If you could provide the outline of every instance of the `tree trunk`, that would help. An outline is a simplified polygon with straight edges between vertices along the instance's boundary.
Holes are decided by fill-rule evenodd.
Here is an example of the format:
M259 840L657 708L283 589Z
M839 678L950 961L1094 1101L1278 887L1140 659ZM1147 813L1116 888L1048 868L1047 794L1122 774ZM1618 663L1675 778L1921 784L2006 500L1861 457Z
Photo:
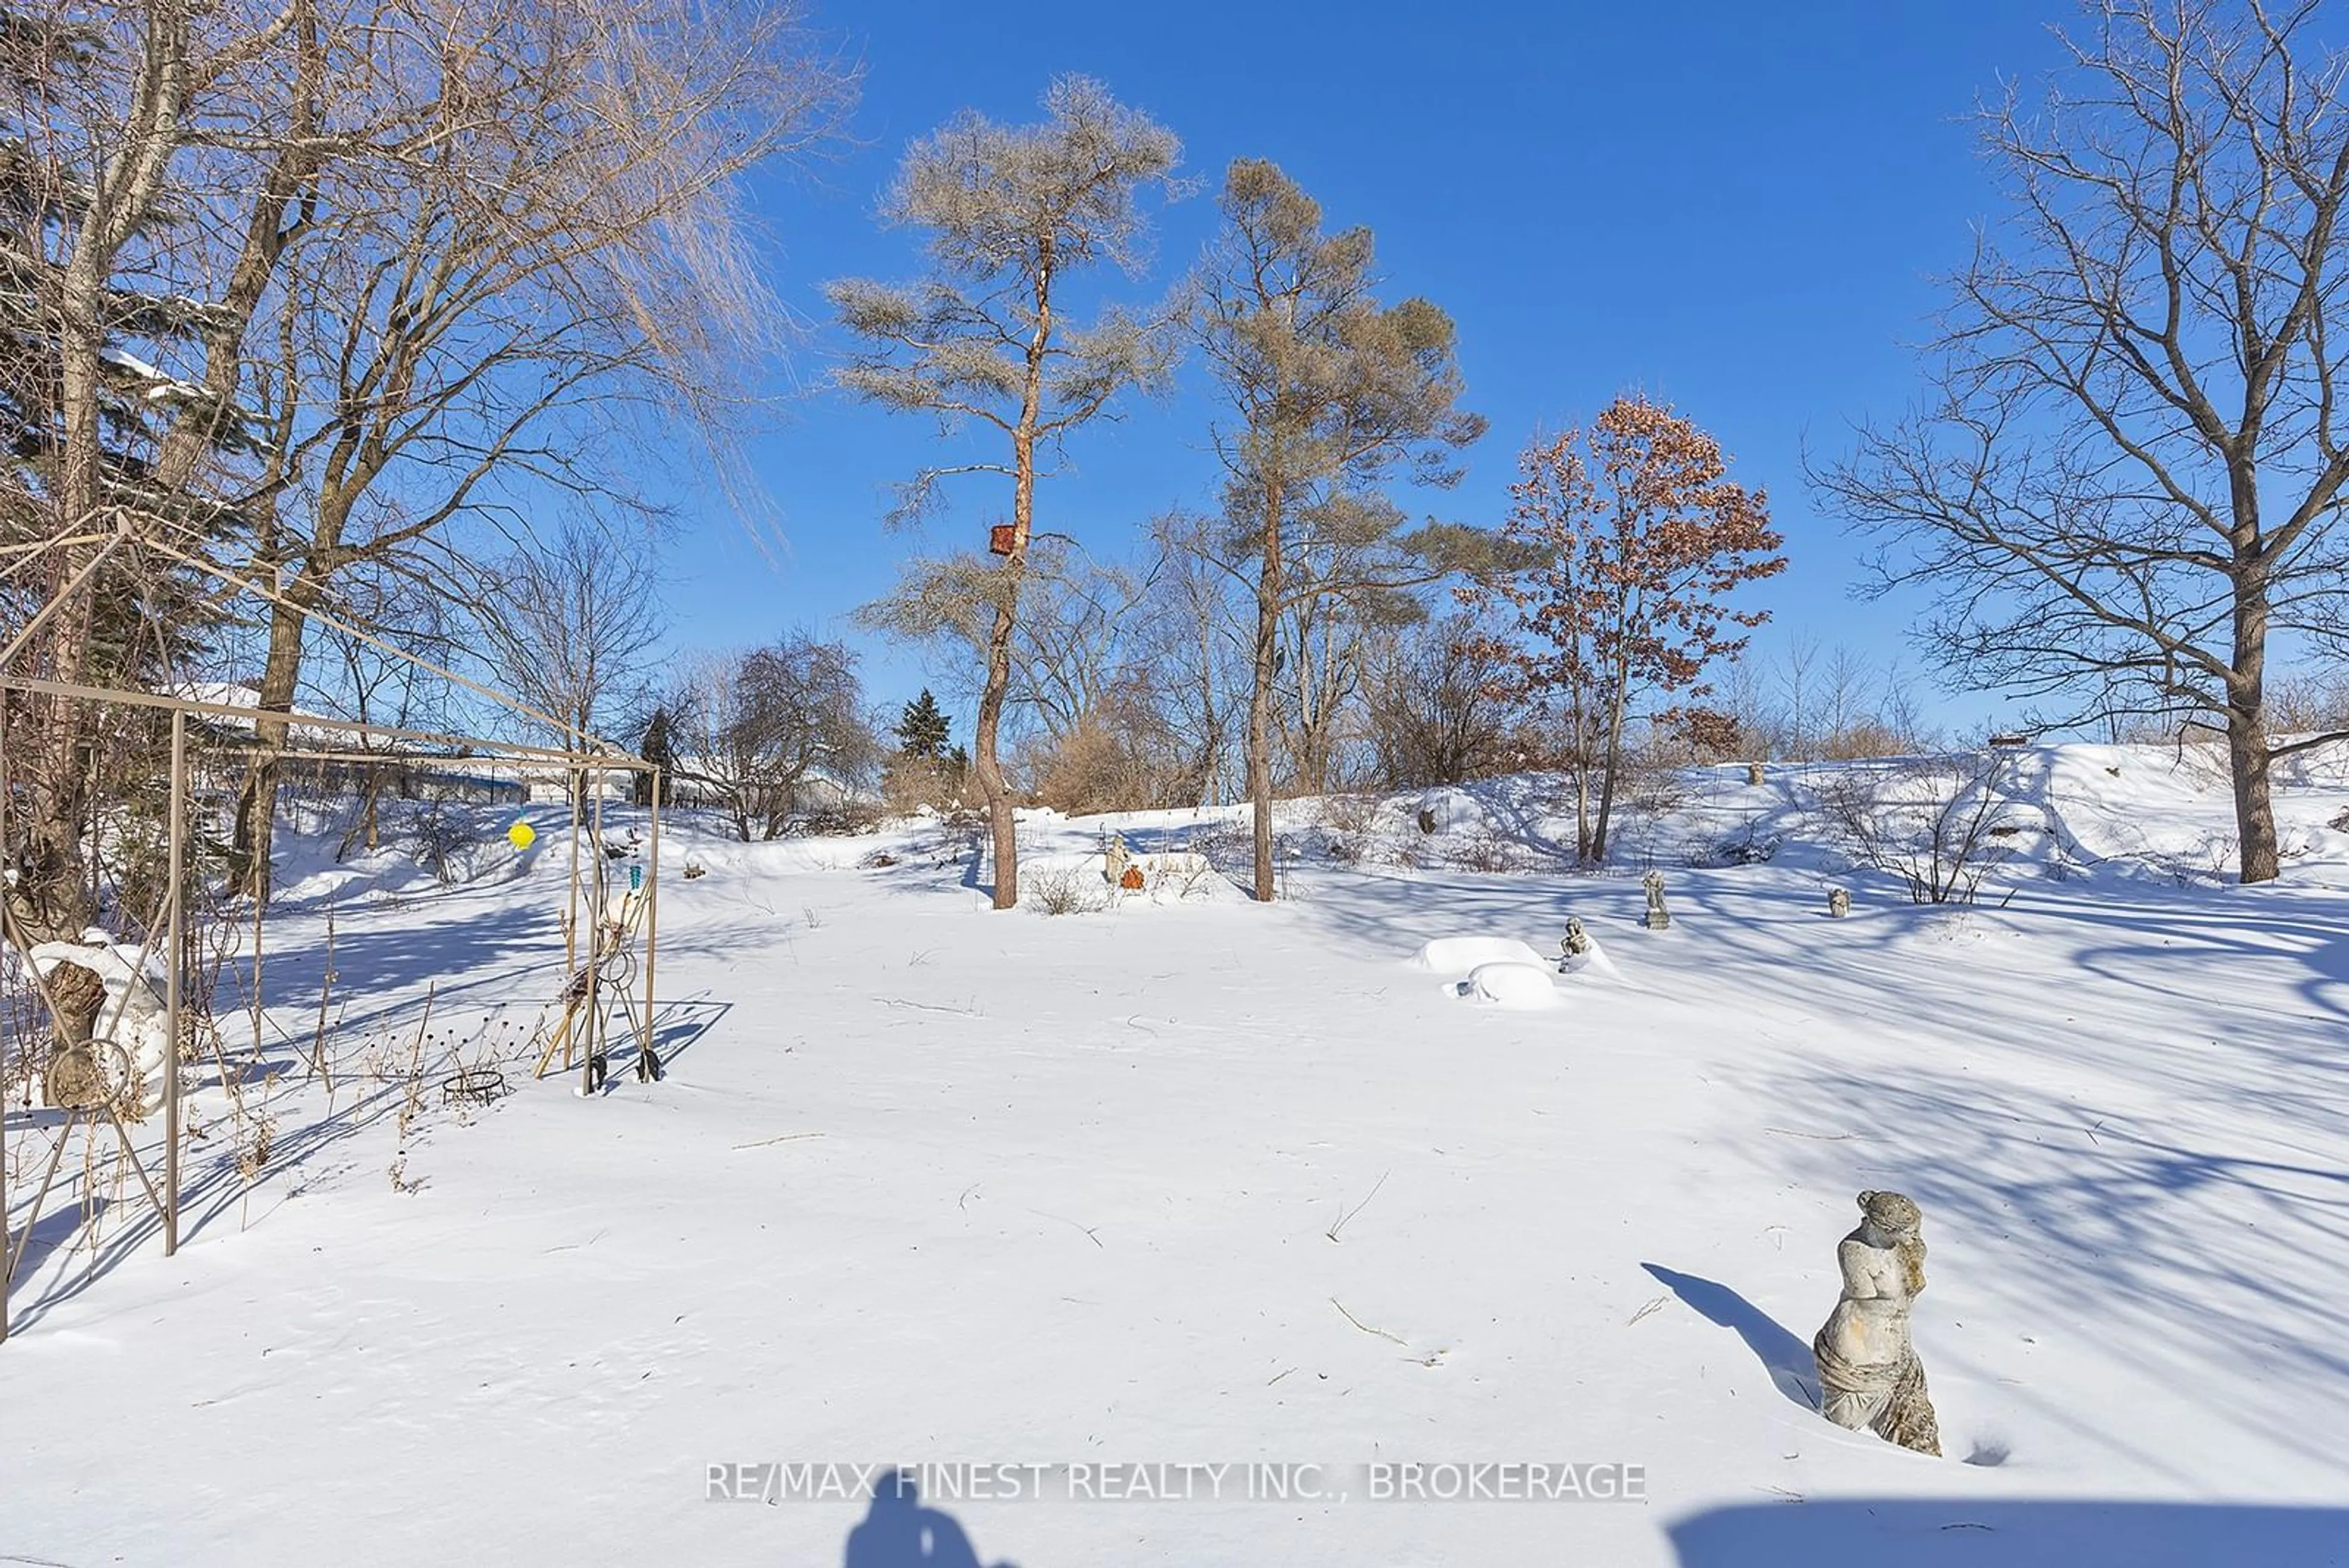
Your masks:
M169 161L180 144L180 114L185 91L188 17L184 9L166 7L147 15L143 62L134 82L120 148L105 161L93 200L76 219L72 248L60 278L57 397L62 428L57 475L57 537L89 531L101 524L103 448L100 357L105 345L104 291L120 252L157 206ZM83 825L91 803L82 759L89 748L90 715L79 700L56 695L28 701L33 731L24 836L25 877L9 900L30 940L76 940L95 911L84 855ZM40 646L26 650L26 666L53 680L78 683L87 677L97 584L83 582L46 630ZM103 545L91 544L59 552L43 603L52 600Z
M1278 636L1278 616L1282 582L1281 500L1275 486L1267 485L1264 538L1257 592L1257 614L1247 732L1247 781L1252 807L1254 895L1257 901L1270 903L1276 897L1272 810L1273 799L1270 746Z
M83 825L89 805L83 763L93 718L83 700L59 694L30 698L31 725L22 882L11 902L29 940L77 940L96 912L88 892ZM63 435L57 491L58 537L90 531L100 524L99 348L98 250L87 232L64 275L58 352ZM104 545L91 543L59 551L50 566L42 606L71 592L23 659L35 672L62 682L79 683L88 676L98 576L114 567L110 561L88 581L77 581Z
M1585 694L1578 682L1568 687L1573 708L1568 732L1575 783L1578 865L1586 867L1593 864L1588 770L1590 764L1588 707Z
M272 857L281 756L290 730L284 721L264 719L256 722L257 749L241 790L233 836L233 859L242 869L238 892L265 904L273 890ZM267 651L255 706L270 712L290 713L297 688L308 609L316 599L317 587L306 567L272 605Z
M999 601L988 644L986 677L976 720L974 765L988 817L994 869L993 907L1000 910L1015 907L1018 898L1016 826L999 761L998 737L1010 675L1010 645L1015 625L1019 582L1015 576ZM1017 551L1003 569L1016 572Z
M1010 678L1010 647L1033 523L1036 438L1042 410L1045 358L1053 328L1051 288L1056 265L1049 244L1042 254L1033 285L1036 324L1027 347L1021 412L1012 434L1015 483L1012 545L1002 568L1006 579L988 639L986 676L975 724L974 764L988 816L994 866L993 909L1015 908L1019 898L1016 826L999 759L999 732Z
M1603 864L1608 851L1608 836L1621 762L1621 739L1628 697L1628 670L1619 669L1611 699L1606 752L1605 767L1591 846L1590 864Z
M2264 577L2254 571L2239 571L2235 583L2233 677L2228 687L2227 733L2230 777L2238 826L2240 879L2245 885L2274 880L2280 873L2279 846L2271 795L2271 756L2265 730L2264 659L2269 612Z

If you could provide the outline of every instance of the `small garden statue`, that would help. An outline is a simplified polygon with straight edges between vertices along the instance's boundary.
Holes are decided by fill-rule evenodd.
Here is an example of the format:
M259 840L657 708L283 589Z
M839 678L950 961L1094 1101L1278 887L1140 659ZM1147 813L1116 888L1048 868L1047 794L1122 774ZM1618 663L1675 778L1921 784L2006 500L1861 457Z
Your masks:
M1760 761L1747 763L1747 780L1749 786L1762 786L1764 782L1764 766Z
M1561 948L1565 958L1569 960L1588 954L1594 945L1583 923L1578 917L1568 916Z
M1851 897L1848 889L1839 887L1829 888L1827 898L1828 911L1831 917L1840 919L1847 917L1851 907Z
M1669 928L1671 919L1663 899L1664 878L1661 870L1651 869L1644 877L1643 883L1647 898L1644 923L1651 930L1662 930Z
M1104 853L1104 879L1111 888L1122 888L1124 884L1123 879L1130 862L1130 854L1121 833L1112 835Z
M1839 1244L1837 1254L1842 1282L1841 1298L1813 1344L1826 1416L1848 1429L1871 1429L1889 1442L1938 1458L1940 1452L1937 1420L1909 1331L1913 1299L1924 1287L1921 1212L1913 1199L1895 1192L1863 1191L1857 1195L1864 1220Z

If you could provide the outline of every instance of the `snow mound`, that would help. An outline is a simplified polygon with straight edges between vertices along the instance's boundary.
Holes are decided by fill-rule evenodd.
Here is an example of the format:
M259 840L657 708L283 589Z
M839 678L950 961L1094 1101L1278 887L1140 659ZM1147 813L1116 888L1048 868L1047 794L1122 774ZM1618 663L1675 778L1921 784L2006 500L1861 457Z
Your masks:
M1460 994L1481 1002L1514 1010L1532 1010L1556 1005L1557 997L1550 969L1541 964L1518 961L1499 961L1478 964L1460 986Z
M1567 973L1588 972L1619 979L1620 971L1595 937L1590 937L1588 950L1580 955L1570 955L1562 959L1560 967Z
M1413 961L1416 967L1437 972L1457 973L1472 971L1485 965L1500 964L1528 966L1547 972L1544 959L1527 944L1516 939L1486 937L1445 937L1425 942Z

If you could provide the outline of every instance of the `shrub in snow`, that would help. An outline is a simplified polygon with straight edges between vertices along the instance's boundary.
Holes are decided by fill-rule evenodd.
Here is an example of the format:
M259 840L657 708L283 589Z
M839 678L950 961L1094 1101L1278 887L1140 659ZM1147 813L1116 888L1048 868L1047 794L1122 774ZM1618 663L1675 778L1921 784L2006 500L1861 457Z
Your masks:
M1042 914L1053 916L1094 912L1107 907L1109 895L1094 857L1073 862L1061 862L1025 867L1021 877L1021 897Z
M453 883L471 872L474 853L481 843L481 835L464 809L442 799L425 803L409 825L417 860L442 884Z
M1859 863L1900 877L1914 902L1971 904L1988 872L2009 858L2010 851L2001 841L2010 808L2002 776L2008 763L1996 753L1986 752L1930 758L1844 772L1822 791L1821 801L1845 846Z
M1782 845L1781 836L1762 831L1757 818L1749 818L1740 830L1716 846L1708 858L1711 865L1739 866L1767 863L1775 856Z

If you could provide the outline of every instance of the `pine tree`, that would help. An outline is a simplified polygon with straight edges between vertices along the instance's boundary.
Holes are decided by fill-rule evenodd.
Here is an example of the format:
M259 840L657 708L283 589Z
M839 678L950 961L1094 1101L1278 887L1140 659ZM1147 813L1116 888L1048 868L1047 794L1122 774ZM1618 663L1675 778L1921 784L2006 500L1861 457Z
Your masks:
M0 627L16 628L54 608L17 669L67 682L154 689L165 683L220 622L202 581L149 541L201 548L241 529L236 511L208 492L201 473L250 443L233 390L212 392L150 364L207 338L217 316L188 273L189 254L164 231L193 212L172 166L191 138L184 76L194 22L186 7L154 7L135 47L109 47L108 33L0 2L0 545L35 548L37 569L16 573L0 594ZM24 761L7 800L11 915L35 937L74 935L99 913L84 842L95 787L128 798L151 779L158 722L150 714L106 713L67 696L10 696L11 747Z
M895 732L903 755L933 758L944 757L950 737L950 722L938 706L930 690L924 688L916 699L904 706Z
M65 516L60 474L68 420L65 343L78 326L95 326L98 337L96 499L172 527L181 539L223 540L236 531L232 510L157 472L156 459L169 433L181 428L203 432L192 449L230 455L252 447L241 410L140 357L199 340L209 319L204 305L163 287L142 291L109 278L100 284L88 324L67 319L66 275L92 176L68 154L74 127L40 124L42 115L102 66L102 36L92 26L35 17L0 3L0 75L12 112L0 111L0 545L30 545L82 528L82 519ZM101 684L155 686L202 646L203 630L220 618L208 611L203 585L167 558L125 555L109 563L90 584L88 647L79 669L57 673ZM49 575L31 576L18 591L41 597L59 586L67 559L61 555ZM151 241L171 220L160 215L130 225ZM0 613L29 616L38 604L15 601Z
M653 802L653 779L659 779L660 803L666 807L672 800L676 759L671 734L671 721L667 706L656 708L647 723L639 744L638 755L657 768L657 774L640 774L636 776L634 796L636 805L647 806Z
M856 347L836 379L850 392L887 408L986 426L1002 441L991 461L943 462L924 468L905 489L900 511L913 514L936 503L938 485L950 475L988 474L1010 481L1009 519L990 530L991 617L974 726L975 774L988 812L997 909L1014 907L1019 886L1012 797L999 748L1036 518L1036 482L1073 433L1112 410L1121 394L1165 385L1177 354L1171 312L1146 318L1111 305L1086 322L1071 319L1065 292L1089 267L1138 265L1147 226L1143 195L1171 187L1180 142L1149 117L1116 102L1099 82L1071 76L1049 88L1044 123L1006 128L968 111L910 149L885 210L886 222L926 230L931 275L912 287L854 278L833 282L826 291Z
M1457 407L1462 391L1453 320L1433 303L1413 297L1388 306L1375 298L1373 238L1364 227L1328 233L1319 204L1273 163L1244 158L1229 166L1222 199L1224 228L1202 280L1197 337L1230 411L1215 428L1215 450L1226 472L1225 512L1231 569L1250 581L1256 602L1247 746L1247 785L1254 821L1255 897L1268 903L1275 896L1272 815L1276 682L1285 663L1297 661L1303 642L1285 628L1302 609L1389 616L1397 592L1480 564L1490 544L1473 530L1436 523L1406 533L1406 516L1380 489L1396 476L1441 489L1460 479L1453 455L1482 436L1484 420Z

